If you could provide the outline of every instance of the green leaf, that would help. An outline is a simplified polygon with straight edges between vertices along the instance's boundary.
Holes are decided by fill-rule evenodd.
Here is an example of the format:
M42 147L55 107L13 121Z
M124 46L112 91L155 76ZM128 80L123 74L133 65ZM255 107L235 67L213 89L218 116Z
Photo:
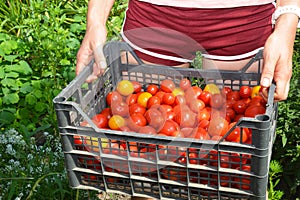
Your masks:
M15 78L19 77L19 74L16 72L10 72L6 74L6 77Z
M5 55L4 58L4 60L11 62L15 61L17 57L18 59L19 55Z
M60 59L60 64L63 65L70 65L70 61L66 59L62 59L61 61Z
M21 60L19 63L20 68L19 68L18 72L22 73L26 75L31 74L32 72L32 70L28 63L25 61Z
M35 96L30 93L31 94L27 94L25 98L26 103L30 104L28 105L33 105L37 103L37 100Z
M13 113L6 110L2 110L1 112L0 110L0 125L1 123L0 128L2 125L3 124L12 124L15 119L15 117Z
M33 89L33 88L30 83L27 82L23 84L20 88L20 92L24 93L23 94L31 92Z
M8 78L6 78L1 81L2 86L11 87L15 86L15 84L16 84L14 79Z
M46 104L41 102L37 102L37 104L35 106L35 110L39 112L43 112L47 109L47 105Z
M8 104L15 104L19 102L19 95L16 93L8 93L10 94L6 94L3 98L3 103Z
M43 92L40 90L37 89L33 91L34 96L39 99L43 97Z
M287 142L287 139L286 134L283 133L282 136L282 145L284 148Z
M5 76L5 72L3 68L0 68L0 79L3 79Z
M6 87L3 87L1 88L4 95L6 95L10 93L10 89Z
M29 113L30 114L31 113L29 109L27 108L21 108L20 110L19 108L19 113L20 119L25 119L30 117Z

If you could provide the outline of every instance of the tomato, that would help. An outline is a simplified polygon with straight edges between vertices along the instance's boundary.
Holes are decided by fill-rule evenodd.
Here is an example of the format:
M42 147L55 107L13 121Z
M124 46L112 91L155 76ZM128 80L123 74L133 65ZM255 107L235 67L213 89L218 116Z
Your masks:
M122 80L117 83L116 91L118 91L121 95L126 96L127 96L133 93L134 91L134 86L131 81L127 80Z
M192 152L188 154L189 159L189 163L192 164L199 164L199 159L197 153L193 152Z
M229 122L233 120L234 120L236 114L235 111L231 108L226 108L226 119L229 119L226 121L230 121Z
M181 128L181 131L184 137L190 137L190 136L192 133L194 129L192 128Z
M143 117L145 116L139 113L135 113L131 115L130 116L127 121L127 124L130 129L137 132L140 128L147 125L147 121L145 117Z
M220 159L220 167L227 168L229 168L230 164L230 160L229 153L225 152L220 152L219 154L215 151L214 153L214 150L210 156L211 159L213 160L215 160L210 163L213 166L218 166L218 159Z
M167 120L167 122L166 120L162 128L160 129L159 133L163 134L167 136L175 136L176 131L180 130L179 129L179 127L177 123L171 120Z
M131 105L135 103L137 103L137 99L138 95L134 93L129 95L128 95L126 99L126 101L127 105Z
M199 111L198 116L197 117L199 122L203 120L210 120L211 117L210 112L207 108L207 107Z
M111 111L113 115L119 115L123 117L125 117L129 115L129 108L128 104L124 103L126 102L122 102L114 103L114 101L111 105Z
M206 91L202 91L202 92L199 97L199 99L203 101L206 105L209 105L210 104L211 94L211 93Z
M175 105L184 104L186 104L186 100L184 95L178 95L176 96L175 97Z
M252 106L254 105L250 106L245 110L245 117L254 117L259 114L265 114L266 110L266 108L262 106Z
M108 93L106 97L106 102L109 106L113 103L111 102L117 103L121 102L123 99L121 95L121 94L116 91L112 91Z
M230 87L226 86L222 88L221 91L221 95L225 97L226 98L228 94L228 93L232 92L232 89Z
M244 165L249 161L251 160L251 155L245 154L235 153L231 153L230 160L231 158L232 164L232 168L236 168L240 166L240 165Z
M159 90L158 86L154 84L150 84L150 86L149 84L146 90L148 92L153 95L155 95L158 91Z
M140 83L136 81L131 81L132 85L133 83L134 93L138 93L142 91L142 87L141 83Z
M111 109L107 107L108 108L105 108L99 113L105 115L107 118L108 119L112 116Z
M240 118L244 117L244 114L237 114L234 119L233 121L236 122L240 120Z
M212 94L210 100L210 106L213 108L217 108L217 109L224 105L225 100L223 96L221 94L217 93L218 94Z
M184 95L184 92L181 88L177 87L173 89L175 90L172 91L172 93L174 96L180 95Z
M118 115L114 115L109 119L108 124L109 128L113 130L120 130L124 125L125 127L125 120L122 116Z
M147 103L147 108L150 108L154 105L160 105L161 103L161 102L160 98L156 96L151 96L153 97L150 97Z
M160 84L160 89L165 92L170 93L173 91L176 86L175 85L174 81L170 79L164 79L166 80L162 80Z
M198 122L197 119L197 115L189 109L182 109L181 111L177 112L174 119L180 126L181 127L195 127L197 122Z
M206 91L212 94L220 94L220 91L217 85L212 83L210 83L206 85L203 91Z
M197 86L192 86L192 90L193 88L195 98L199 98L201 93L203 92L201 88Z
M205 104L202 100L198 99L194 99L196 100L190 102L189 105L190 109L195 113L197 113L201 110L205 108Z
M185 91L191 87L191 81L189 79L185 78L184 78L180 80L179 87L184 91Z
M204 128L198 127L199 128L195 128L191 136L196 139L203 140L209 140L210 138L209 134L208 133Z
M250 86L241 86L239 90L239 94L241 98L247 98L251 97L252 90Z
M129 106L129 113L131 114L136 113L145 114L146 110L146 108L141 105L137 103L134 104Z
M148 100L153 96L148 92L142 92L138 97L137 101L138 103L139 104L143 106L143 107L147 107L147 104Z
M252 89L251 96L251 98L254 98L256 96L260 96L261 85L260 87L260 85L256 85L258 86L254 86Z
M154 95L160 98L160 99L162 103L162 99L165 93L166 92L160 91L159 91Z
M219 135L224 136L228 130L228 125L229 125L228 121L224 118L220 116L213 118L210 120L209 128L208 126L208 132L210 136Z
M146 134L156 134L157 133L156 129L155 129L152 127L148 125L146 126L144 126L139 129L139 133Z
M199 122L198 127L204 128L206 131L208 129L210 121L209 123L209 120L204 119L200 121Z
M262 96L258 95L252 98L251 99L251 100L248 106L252 106L253 105L257 106L261 106L265 107L266 106L266 102Z
M173 111L173 109L171 105L163 104L161 104L161 105L157 107L161 113L165 113Z
M149 125L153 126L156 129L160 129L163 125L166 119L165 116L163 116L161 112L156 108L151 108L146 111L145 115L144 115Z
M243 114L245 111L247 107L247 103L246 105L245 101L241 100L239 100L235 102L233 106L234 111L238 114Z
M227 100L232 100L236 101L240 99L239 91L232 91L228 93L227 96Z
M250 190L251 184L251 177L247 175L240 175L240 177L236 177L234 178L234 182L236 182L236 187L239 188L243 189L244 190ZM242 165L242 167L238 167L237 169L242 171L251 172L251 166L247 165Z
M239 142L237 143L241 142L244 143L248 140L247 129L245 128L237 127L225 138L227 141L234 142ZM234 123L229 124L229 129L231 129L234 125L235 127L236 122L232 122Z
M73 137L74 145L75 143L75 148L78 150L84 150L83 143L83 138L81 136L75 135Z
M106 115L102 114L99 114L95 115L92 119L97 127L100 128L107 128L108 126L108 119Z
M165 93L162 99L162 103L165 104L169 105L173 105L175 101L175 96L171 93Z

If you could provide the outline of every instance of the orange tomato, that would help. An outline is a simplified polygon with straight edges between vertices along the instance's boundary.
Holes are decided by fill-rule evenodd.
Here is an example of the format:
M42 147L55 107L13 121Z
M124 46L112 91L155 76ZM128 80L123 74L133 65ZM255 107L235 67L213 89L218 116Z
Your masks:
M109 119L108 124L109 128L113 130L120 130L121 128L121 127L125 126L125 120L122 116L118 115L114 115Z
M143 92L138 96L137 103L139 104L143 106L143 107L147 107L147 103L148 101L152 96L152 94L148 92Z
M134 86L131 81L127 80L122 80L118 82L116 89L121 95L126 96L127 96L133 93L134 91Z

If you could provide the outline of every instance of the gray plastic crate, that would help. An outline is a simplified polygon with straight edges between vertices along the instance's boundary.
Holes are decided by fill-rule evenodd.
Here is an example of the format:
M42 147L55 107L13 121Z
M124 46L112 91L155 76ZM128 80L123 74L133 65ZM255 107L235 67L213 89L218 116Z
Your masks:
M194 69L182 69L161 66L144 65L127 44L120 42L108 42L104 49L108 65L106 72L94 82L88 84L84 81L92 71L92 63L63 90L54 100L55 108L57 114L58 126L62 141L65 159L65 166L67 170L71 188L99 190L108 192L121 193L137 196L151 197L159 199L266 199L269 166L276 126L277 112L277 104L273 102L275 86L270 87L266 113L255 118L241 118L236 126L252 129L252 144L233 143L224 141L199 140L188 138L177 138L155 135L147 135L138 133L100 129L92 122L91 118L107 106L105 99L106 95L115 88L117 82L122 79L127 79L137 81L145 85L152 83L158 83L167 78L174 80L177 84L184 77L191 78L203 86L208 83L214 83L221 87L226 86L236 89L243 85L255 86L259 84L260 74L260 68L262 64L262 52L258 53L241 71L222 71ZM145 148L151 148L152 152L148 153L133 152L131 146L134 141ZM251 172L235 168L246 164L251 167ZM128 63L128 55L134 56L137 63L132 65ZM247 72L248 67L258 65L257 70L253 72ZM79 126L84 121L88 121L90 127ZM197 158L190 157L190 152L196 152ZM183 155L188 160L185 162L179 162ZM229 157L229 161L223 160L223 156ZM121 53L125 54L121 60ZM112 143L118 144L113 147Z

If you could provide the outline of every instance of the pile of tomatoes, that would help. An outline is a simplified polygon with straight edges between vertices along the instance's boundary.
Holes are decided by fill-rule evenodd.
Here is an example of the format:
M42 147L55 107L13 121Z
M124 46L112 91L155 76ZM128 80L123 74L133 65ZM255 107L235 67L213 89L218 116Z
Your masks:
M166 79L157 84L149 84L145 86L136 81L122 80L118 83L115 90L108 93L106 100L108 106L92 118L93 122L100 128L147 134L155 134L168 136L210 140L218 140L224 137L228 130L234 126L241 117L254 117L258 114L264 114L266 110L266 102L259 94L259 86L252 87L248 86L242 86L237 90L233 90L228 87L219 88L214 84L208 84L203 88L192 85L189 79L183 78L177 87L172 79ZM247 128L242 128L236 127L231 133L226 136L225 140L233 142L251 143L251 131Z
M203 140L217 140L224 139L229 142L252 143L251 129L238 127L233 128L241 117L254 117L259 114L264 114L266 110L266 102L263 97L259 95L260 86L248 87L250 86L241 86L238 90L234 90L229 87L218 88L218 86L212 83L208 84L202 89L201 87L192 85L190 79L184 78L176 85L173 80L169 79L162 80L159 84L153 84L143 85L136 81L122 80L117 84L116 89L108 93L106 97L107 107L91 119L99 128L119 131L134 132L142 134L148 134L188 138ZM158 145L159 153L159 159L172 161L184 164L186 163L218 167L218 160L221 160L221 167L230 168L246 171L250 171L251 156L237 153L218 152L215 150L210 150L202 154L201 150L191 148L187 151L183 148L173 148L169 146ZM139 144L136 142L129 142L129 146L125 141L102 141L103 153L115 154L127 156L127 150L129 150L131 156L149 159L156 159L156 145L146 144ZM180 168L174 167L169 168L162 168L160 172L164 178L176 181L186 181L187 174L191 177L189 181L197 183L205 183L209 179L213 180L209 184L217 184L218 175L208 173L206 178L203 181L196 172L180 171ZM250 178L241 177L228 179L229 176L220 176L222 186L228 186L230 182L243 182L240 186L243 189L249 190ZM81 137L76 137L74 142L82 142ZM119 168L126 171L126 164L122 164ZM83 122L81 126L87 126L87 122ZM229 129L234 129L229 133L227 133ZM169 155L175 155L174 159ZM115 169L117 164L113 164Z

